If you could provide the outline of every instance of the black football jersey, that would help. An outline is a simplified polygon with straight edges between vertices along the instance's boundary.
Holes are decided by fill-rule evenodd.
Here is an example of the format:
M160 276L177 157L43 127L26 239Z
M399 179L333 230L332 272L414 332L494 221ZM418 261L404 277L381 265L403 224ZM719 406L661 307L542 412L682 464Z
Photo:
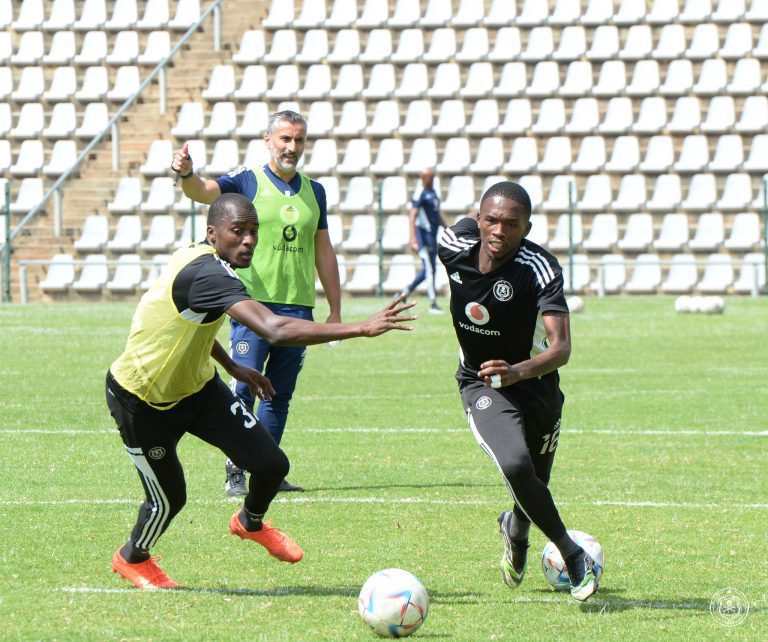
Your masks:
M555 257L538 245L524 238L515 256L498 269L484 274L477 268L480 239L477 220L468 217L445 230L439 242L438 255L448 272L451 297L450 305L453 323L460 347L460 364L456 377L461 381L476 381L480 364L490 359L501 359L511 364L526 360L545 350L548 345L541 314L547 311L568 312L561 267ZM540 382L536 379L520 381L512 387L528 388L533 393ZM556 371L538 379L549 379L547 389L559 379Z

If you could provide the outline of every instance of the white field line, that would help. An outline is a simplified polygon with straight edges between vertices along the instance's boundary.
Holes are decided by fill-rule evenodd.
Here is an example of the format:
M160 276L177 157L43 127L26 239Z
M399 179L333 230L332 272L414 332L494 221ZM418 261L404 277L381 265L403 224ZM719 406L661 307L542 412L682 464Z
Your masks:
M660 429L594 429L566 428L562 429L564 434L585 434L635 436L700 436L704 437L733 436L768 437L768 430L747 430L743 431L727 430L707 430L685 429L678 430ZM381 434L419 434L464 433L469 432L467 428L432 428L414 427L392 428L358 427L348 428L296 428L295 432L314 433L339 433L362 434L366 433ZM0 429L0 434L34 434L57 435L90 435L94 434L116 436L118 432L114 429L71 429L65 428L55 429L19 428L17 429Z
M434 498L407 497L403 498L370 497L299 497L295 498L275 498L272 504L422 504L456 506L480 506L497 504L498 500L442 500ZM578 502L558 501L559 505L577 504L581 506L585 504L595 506L616 506L632 508L677 508L698 510L703 509L768 509L768 503L712 503L614 500L596 500L589 502ZM116 498L110 499L84 498L74 499L48 500L0 499L0 506L56 506L124 504L135 505L141 502L141 498ZM228 499L189 499L188 503L200 505L219 505L223 502L238 503L242 500L236 498Z

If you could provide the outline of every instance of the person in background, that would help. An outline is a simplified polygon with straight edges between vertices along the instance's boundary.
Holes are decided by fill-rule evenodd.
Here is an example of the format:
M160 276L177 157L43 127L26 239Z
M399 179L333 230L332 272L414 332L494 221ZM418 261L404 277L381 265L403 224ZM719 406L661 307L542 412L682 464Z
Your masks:
M251 266L237 270L250 296L270 308L275 314L311 320L315 303L315 271L319 277L330 310L325 323L341 322L341 293L337 259L328 232L325 190L321 184L298 172L297 166L305 150L307 131L307 121L297 112L286 110L271 115L263 138L271 159L265 166L254 169L241 167L215 179L205 179L194 173L193 160L180 149L174 156L171 168L179 173L183 191L190 199L209 204L222 193L239 193L253 201L259 216L262 242L256 249ZM251 331L248 327L233 318L230 330L231 356L238 363L263 372L274 384L275 393L270 400L261 400L256 413L279 446L285 430L291 401L306 352L304 347L276 346ZM228 460L226 464L225 493L231 496L247 494L245 472ZM234 381L235 391L249 410L253 411L255 400L246 383ZM283 480L281 491L304 491L302 487Z
M560 390L558 369L569 361L571 350L569 311L564 294L563 272L556 258L540 246L525 238L531 229L531 202L526 190L517 183L506 181L491 186L483 195L476 219L467 217L445 230L440 240L439 257L447 269L451 293L450 310L460 349L460 360L456 377L467 419L476 440L500 470L514 502L514 510L501 512L498 521L504 544L501 566L503 580L511 589L521 585L526 569L529 532L532 522L556 545L566 563L574 599L585 602L599 587L594 560L568 534L548 487L560 431L564 396Z
M142 297L135 311L125 350L111 365L106 378L106 402L128 453L135 466L146 495L128 541L113 554L112 570L141 589L169 589L177 587L149 553L186 502L186 484L176 445L187 432L222 450L239 467L250 472L249 489L242 506L229 519L229 530L234 536L256 542L282 562L297 563L305 553L295 541L263 519L289 468L289 460L263 425L219 378L212 357L234 378L249 386L259 397L268 401L275 391L268 379L257 371L234 361L215 338L227 315L274 345L308 345L354 337L374 337L393 329L410 330L400 323L416 318L398 315L409 307L396 300L363 323L321 324L298 318L273 314L270 309L252 299L234 269L249 267L258 241L259 222L252 202L239 194L225 194L216 199L209 208L205 241L175 251L166 270Z
M445 227L445 223L440 212L440 199L433 186L435 174L433 168L426 168L420 173L421 187L414 193L409 214L410 238L410 247L418 254L422 261L422 268L411 283L405 288L401 294L407 297L416 289L419 284L426 280L431 313L442 314L442 310L437 303L436 278L437 238L439 228Z

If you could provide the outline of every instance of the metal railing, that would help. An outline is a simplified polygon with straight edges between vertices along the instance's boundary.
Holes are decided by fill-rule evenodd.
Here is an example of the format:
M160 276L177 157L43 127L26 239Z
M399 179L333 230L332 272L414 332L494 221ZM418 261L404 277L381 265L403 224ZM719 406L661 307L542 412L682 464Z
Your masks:
M77 158L72 166L57 179L44 195L39 203L26 214L15 228L7 236L5 245L0 248L0 255L7 255L10 250L11 242L22 230L46 205L50 198L54 196L54 234L60 237L62 228L61 193L62 187L78 169L91 151L110 131L112 143L112 169L116 172L119 168L120 151L119 146L119 122L121 117L134 103L150 83L157 77L159 86L159 113L166 113L166 68L176 53L209 17L213 13L213 29L214 51L221 50L221 0L213 0L210 6L202 12L198 21L189 28L165 57L154 68L141 84L135 93L127 99L110 119L102 131L94 137ZM9 281L11 275L7 273L4 278Z

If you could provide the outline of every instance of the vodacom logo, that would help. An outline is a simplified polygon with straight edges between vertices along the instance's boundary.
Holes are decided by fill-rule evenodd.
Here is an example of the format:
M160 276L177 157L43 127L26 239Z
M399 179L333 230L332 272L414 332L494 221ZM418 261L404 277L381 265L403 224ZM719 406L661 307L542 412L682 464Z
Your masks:
M470 321L479 325L485 325L490 319L489 313L486 307L481 304L474 302L469 302L465 308L465 313Z

